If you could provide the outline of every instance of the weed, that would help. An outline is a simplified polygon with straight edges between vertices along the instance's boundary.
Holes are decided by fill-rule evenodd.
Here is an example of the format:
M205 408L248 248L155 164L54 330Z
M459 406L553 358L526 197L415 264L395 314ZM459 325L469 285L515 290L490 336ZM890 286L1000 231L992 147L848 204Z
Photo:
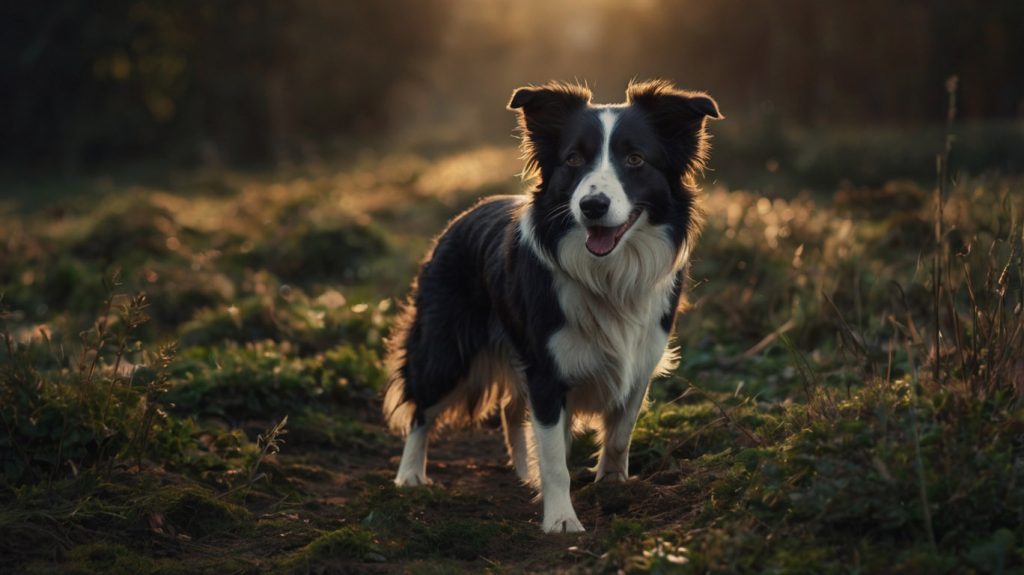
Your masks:
M110 279L108 295L92 328L83 332L81 351L72 365L69 357L53 355L54 343L43 329L39 340L18 343L9 331L4 331L7 359L0 367L2 402L0 413L6 433L0 440L4 448L3 467L6 480L17 483L45 476L49 481L89 469L110 473L112 466L131 452L140 466L143 454L174 458L176 438L184 429L173 424L160 425L161 438L151 437L160 412L159 401L167 366L166 350L157 354L156 379L143 393L131 383L135 367L125 369L129 359L145 359L134 333L147 320L145 295L126 296L113 291L121 282L116 272ZM44 342L52 356L40 362L36 346Z
M258 454L251 462L247 470L247 476L244 485L246 496L257 481L266 478L266 473L259 473L260 465L269 457L275 455L280 452L280 446L285 442L281 437L289 432L285 428L288 421L288 416L286 415L278 422L257 437L257 442Z

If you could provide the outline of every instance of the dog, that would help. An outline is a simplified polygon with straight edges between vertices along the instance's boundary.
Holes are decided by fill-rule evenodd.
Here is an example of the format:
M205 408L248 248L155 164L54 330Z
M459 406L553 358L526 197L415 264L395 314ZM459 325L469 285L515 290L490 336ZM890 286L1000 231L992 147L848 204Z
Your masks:
M683 295L689 257L699 233L701 219L694 176L704 168L709 151L706 120L722 118L716 101L706 94L680 90L663 80L629 84L624 104L594 105L587 87L561 83L515 89L507 108L517 113L526 165L524 172L539 183L525 195L486 198L452 220L433 244L388 339L383 409L390 428L406 436L395 484L401 487L429 484L426 472L428 436L440 429L475 424L499 412L510 460L520 479L538 487L543 504L543 531L568 533L584 531L572 504L567 457L573 427L594 429L600 446L595 481L627 481L630 438L652 378L675 368L677 351L668 344Z

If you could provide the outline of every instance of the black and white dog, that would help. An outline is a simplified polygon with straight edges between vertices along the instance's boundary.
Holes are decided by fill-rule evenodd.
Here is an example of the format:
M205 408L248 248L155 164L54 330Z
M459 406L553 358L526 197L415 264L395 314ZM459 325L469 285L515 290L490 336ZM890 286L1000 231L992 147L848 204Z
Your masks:
M701 223L692 176L703 167L707 152L706 118L721 118L716 102L704 93L682 91L663 81L629 85L623 105L593 105L587 88L557 83L515 90L508 107L518 113L528 171L539 174L539 185L529 195L486 198L453 220L438 238L389 341L389 376L383 408L391 429L408 434L395 483L400 486L426 485L427 440L431 430L474 423L500 411L509 455L520 479L539 484L543 500L543 529L548 532L583 531L571 502L567 456L573 425L595 428L601 447L596 471L597 481L626 481L630 438L652 377L673 368L676 351L668 346L683 287L689 257Z

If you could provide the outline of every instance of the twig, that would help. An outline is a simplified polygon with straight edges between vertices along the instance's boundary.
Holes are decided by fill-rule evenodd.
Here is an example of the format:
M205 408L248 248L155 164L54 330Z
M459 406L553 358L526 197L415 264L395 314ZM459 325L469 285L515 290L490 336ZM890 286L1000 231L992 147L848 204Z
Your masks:
M935 242L935 250L933 260L933 300L934 346L933 381L938 383L941 373L941 334L940 315L942 284L943 230L944 200L947 191L949 163L953 141L952 129L956 113L956 95L958 79L955 75L949 77L946 81L946 89L948 96L947 119L947 130L943 154L938 155L937 162L939 182L936 191Z
M726 366L730 366L735 364L744 359L750 359L757 355L766 349L784 334L796 327L797 323L796 318L789 318L785 323L763 338L753 346L739 355L724 359L719 362Z
M764 444L763 440L751 431L736 423L729 415L725 408L706 391L692 382L688 383L710 401L717 408L728 423L741 432L749 439L756 444L760 446Z

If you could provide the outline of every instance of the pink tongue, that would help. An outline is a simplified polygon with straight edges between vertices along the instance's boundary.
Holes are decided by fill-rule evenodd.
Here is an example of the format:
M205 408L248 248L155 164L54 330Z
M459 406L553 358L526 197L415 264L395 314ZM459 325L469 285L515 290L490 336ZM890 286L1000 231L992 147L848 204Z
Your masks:
M589 251L597 255L605 255L614 249L615 243L616 228L594 226L587 228L587 236L586 245Z

